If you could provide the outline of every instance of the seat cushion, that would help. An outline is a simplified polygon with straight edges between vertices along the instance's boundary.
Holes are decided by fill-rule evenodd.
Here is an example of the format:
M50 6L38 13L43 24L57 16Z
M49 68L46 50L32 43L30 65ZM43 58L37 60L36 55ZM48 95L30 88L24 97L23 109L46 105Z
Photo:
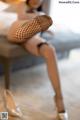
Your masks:
M21 45L17 44L13 44L9 42L8 41L6 36L2 35L0 35L0 56L7 57L11 57L9 58L22 56L27 54L27 53Z

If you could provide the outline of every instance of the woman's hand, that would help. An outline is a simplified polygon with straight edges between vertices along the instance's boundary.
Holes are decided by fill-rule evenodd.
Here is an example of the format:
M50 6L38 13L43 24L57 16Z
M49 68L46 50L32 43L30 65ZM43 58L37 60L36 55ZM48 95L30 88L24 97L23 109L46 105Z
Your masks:
M18 12L18 19L21 20L30 20L36 17L37 16L39 15L35 13L21 13L19 14Z
M24 13L20 14L22 13L18 14L18 19L21 20L30 20L36 17L36 16L43 15L45 14L41 12L37 12L35 13Z

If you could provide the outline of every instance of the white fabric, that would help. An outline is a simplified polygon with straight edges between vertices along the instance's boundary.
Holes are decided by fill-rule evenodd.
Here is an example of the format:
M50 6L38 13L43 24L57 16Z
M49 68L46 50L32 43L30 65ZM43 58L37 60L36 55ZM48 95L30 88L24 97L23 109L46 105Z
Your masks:
M17 14L15 13L1 12L0 13L0 35L5 34L3 35L7 34L8 29L13 22L17 20Z
M18 19L18 17L17 13L18 13L22 14L22 16L24 11L27 11L28 8L24 2L18 4L12 5L7 4L2 2L0 2L0 35L5 34L3 35L7 34L8 29L12 23ZM23 10L23 12L21 11ZM23 9L24 8L24 10ZM21 12L22 12L22 13L21 13Z
M9 5L0 1L0 12L8 8L9 6Z

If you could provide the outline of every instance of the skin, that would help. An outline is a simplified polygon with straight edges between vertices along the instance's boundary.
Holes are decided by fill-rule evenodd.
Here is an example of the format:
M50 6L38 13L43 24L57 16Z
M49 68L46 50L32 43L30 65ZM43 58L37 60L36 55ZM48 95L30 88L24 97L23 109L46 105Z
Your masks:
M58 67L57 66L56 52L55 52L55 49L54 46L52 46L48 44L43 44L43 45L41 45L39 48L37 43L41 43L44 42L45 40L42 39L40 36L37 35L28 40L27 42L24 42L22 45L24 46L24 48L32 54L36 56L42 56L45 60L47 66L48 75L49 75L50 81L55 92L55 96L54 99L56 104L57 110L58 110L58 112L60 113L60 112L65 112L64 102L63 102L63 96L62 97L61 84L60 84L60 76L59 75ZM35 13L27 13L26 15L25 11L22 11L22 14L24 12L24 15L21 15L21 16L24 16L26 20L30 20L36 16L40 14L39 12L37 13L36 11ZM33 4L33 0L30 0L30 4ZM40 2L40 5L41 5L41 2ZM21 14L21 11L19 15ZM34 1L36 1L36 0L34 0ZM35 4L36 2L34 2ZM39 6L39 3L38 6ZM34 48L32 49L32 48ZM36 6L37 7L37 6Z
M11 4L15 4L21 2L23 0L0 0L0 1Z
M34 36L26 42L22 43L22 46L28 51L32 54L36 56L42 56L45 60L47 67L48 74L50 79L50 81L55 92L55 96L54 98L56 105L58 113L63 112L65 112L65 109L63 99L61 88L60 79L59 73L57 65L57 62L55 49L54 47L48 44L42 44L39 48L38 43L44 43L42 42L46 40L43 40L40 36L36 35L37 36ZM18 13L19 17L17 17L21 20L30 20L36 16L40 14L38 13L26 14L25 10L24 9L24 3L21 7L21 5L18 6ZM41 5L42 0L41 1L35 0L30 0L29 2L29 6L32 8L36 8ZM10 0L6 0L9 2L10 2ZM20 19L20 15L22 16Z
M36 36L33 37L26 42L22 44L26 50L30 52L32 54L36 56L42 56L45 60L47 67L48 75L50 79L50 81L55 92L55 96L54 98L57 108L58 112L64 112L65 110L63 100L61 89L60 80L59 73L57 65L57 62L55 49L54 47L48 44L44 44L40 46L40 49L37 44L37 43L41 43L45 41L45 40L41 38L42 37L36 35Z
M29 3L30 8L36 9L37 8L41 5L42 1L43 0L29 0L28 5Z

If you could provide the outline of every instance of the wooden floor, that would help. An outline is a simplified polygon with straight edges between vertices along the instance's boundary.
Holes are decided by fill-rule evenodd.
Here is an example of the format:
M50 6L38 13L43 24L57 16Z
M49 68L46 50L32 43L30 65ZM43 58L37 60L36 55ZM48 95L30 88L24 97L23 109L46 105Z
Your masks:
M13 93L15 100L20 106L23 113L23 119L21 120L56 120L51 118L55 116L56 109L55 108L55 104L53 100L53 97L54 93L51 86L50 81L49 81L46 69L46 65L45 64L38 66L28 69L22 70L11 74L11 90ZM69 114L69 120L80 120L80 63L78 59L78 61L70 59L71 60L63 60L58 62L58 65L60 74L62 89L63 92L65 105L67 110ZM4 84L3 80L3 76L1 77L0 78L0 89L2 88ZM1 106L4 100L2 100L2 96L0 94L0 111L2 110ZM19 120L16 118L14 118L14 120ZM13 120L12 118L9 120Z

